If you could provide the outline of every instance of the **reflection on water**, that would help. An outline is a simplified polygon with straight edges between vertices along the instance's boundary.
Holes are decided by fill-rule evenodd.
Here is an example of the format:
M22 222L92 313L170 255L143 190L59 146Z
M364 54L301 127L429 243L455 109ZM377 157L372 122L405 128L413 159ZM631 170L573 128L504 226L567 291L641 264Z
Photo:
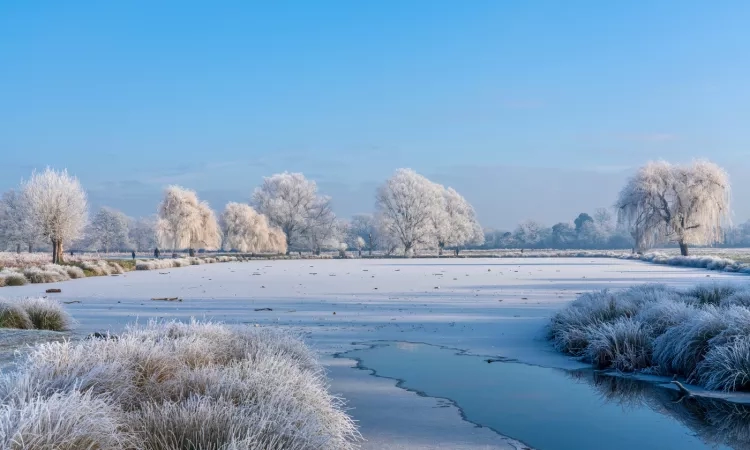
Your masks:
M451 399L461 410L467 420L523 442L538 450L642 450L727 448L750 449L750 409L746 406L711 398L681 397L677 391L658 386L650 382L598 374L590 370L572 372L509 362L486 363L486 358L456 354L455 350L421 344L381 343L371 348L349 352L342 356L359 359L360 367L376 371L376 375L400 380L400 386L434 397Z
M697 434L704 442L715 445L722 444L738 449L750 449L750 405L733 403L716 398L696 396L685 396L675 390L654 387L652 383L614 376L577 372L572 372L570 376L577 380L584 380L598 392L603 400L617 404L625 408L636 408L647 407L676 419Z

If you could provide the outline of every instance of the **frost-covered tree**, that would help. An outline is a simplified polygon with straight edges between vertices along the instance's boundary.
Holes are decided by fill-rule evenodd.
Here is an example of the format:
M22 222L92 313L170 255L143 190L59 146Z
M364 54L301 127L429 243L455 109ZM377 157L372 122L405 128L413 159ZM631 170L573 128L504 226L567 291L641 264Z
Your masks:
M25 205L22 193L14 190L11 190L4 193L0 201L0 246L3 249L14 248L16 252L20 252L22 247L32 253L34 245L40 240L40 233L30 219L29 214L29 210Z
M575 242L576 236L576 232L574 227L571 223L561 222L554 225L551 230L551 237L552 243L555 247L564 248L570 247Z
M303 174L285 172L264 178L262 185L255 190L252 197L252 203L258 211L268 217L271 224L278 227L284 232L289 249L298 247L303 243L315 245L321 241L321 235L329 235L335 223L335 216L332 211L329 197L318 195L316 182L305 178Z
M218 223L214 213L206 202L200 202L194 191L177 186L169 186L165 191L164 198L158 208L157 236L161 246L175 250L182 248L188 248L192 251L199 248L210 250L218 249L221 242L221 235Z
M445 188L440 185L436 187L441 190L442 199L430 215L439 251L442 256L443 248L453 248L457 256L462 247L472 244L481 245L484 241L484 234L477 220L474 209L465 198L452 188Z
M128 218L121 212L108 207L102 207L94 216L89 227L88 233L92 244L97 248L103 249L106 254L113 249L123 249L129 246L128 239Z
M28 221L44 238L49 239L52 245L52 257L53 263L61 263L63 259L63 252L64 244L72 241L80 236L86 224L88 211L87 206L87 197L78 179L68 174L66 170L58 171L48 168L40 173L34 172L29 180L22 184L23 202L28 210Z
M612 214L608 208L596 208L594 215L594 220L597 225L601 230L605 230L607 233L611 234L614 230Z
M583 228L586 223L592 223L595 221L594 220L589 214L585 213L580 213L576 219L574 221L576 233L580 233L582 228Z
M355 238L360 238L365 241L367 247L362 247L368 249L370 255L372 255L373 250L378 247L379 237L379 230L377 221L371 214L361 214L353 216L349 226L349 228L353 241L358 240Z
M141 252L147 251L156 247L157 246L156 235L156 221L155 219L148 217L132 220L129 225L129 240L136 251Z
M719 242L723 239L722 225L729 220L730 209L730 185L728 176L722 168L708 161L698 161L686 166L674 165L662 161L649 163L640 169L627 183L620 193L616 206L618 210L618 221L630 228L639 249L664 241L675 242L680 246L681 254L688 256L688 245L704 245Z
M400 242L404 250L405 255L410 256L417 246L434 243L435 228L431 219L444 200L439 186L410 169L398 169L395 174L379 187L376 197L376 206L380 223L384 231L392 241L396 240Z
M258 213L248 205L234 202L230 202L226 206L220 220L225 240L225 246L230 249L235 249L242 252L259 253L263 252L286 253L286 241L281 230L270 225L266 216Z
M528 220L521 223L514 232L513 237L519 245L532 247L537 246L547 238L548 230L544 226L532 220Z
M207 250L216 250L220 249L222 236L219 224L215 214L207 202L203 201L198 204L198 215L199 219L194 223L198 225L191 229L190 248L195 249L201 248Z

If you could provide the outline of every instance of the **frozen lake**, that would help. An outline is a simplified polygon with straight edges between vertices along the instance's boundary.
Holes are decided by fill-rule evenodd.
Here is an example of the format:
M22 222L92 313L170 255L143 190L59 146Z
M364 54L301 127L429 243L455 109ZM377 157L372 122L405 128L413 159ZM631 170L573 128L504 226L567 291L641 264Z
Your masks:
M69 281L64 283L1 288L0 295L8 297L40 295L49 287L61 287L60 301L81 301L65 306L80 323L75 333L79 337L94 331L119 330L128 322L158 318L207 318L232 323L285 326L300 331L322 354L329 369L333 391L346 398L365 438L365 449L475 449L504 448L577 449L578 440L566 446L549 444L554 435L546 426L558 415L573 415L568 404L569 397L533 396L539 387L532 382L535 375L558 384L560 388L582 393L578 405L592 417L613 417L629 424L652 423L655 416L665 425L632 429L641 439L680 443L679 448L708 448L694 429L646 404L617 416L612 403L593 400L601 386L567 374L585 366L553 351L544 338L544 327L550 315L586 290L624 287L649 281L681 286L722 279L743 284L750 281L746 276L612 259L561 258L549 259L322 260L260 261L216 264ZM474 378L502 414L476 407L478 401L460 394L444 374L451 364L462 366L461 385ZM404 358L396 342L424 343L418 347L426 359L415 365L413 358ZM470 354L497 357L515 361L489 364L433 346L450 347ZM371 372L354 368L358 361L333 355L351 351L367 368L388 372L388 378L371 376ZM527 395L517 395L522 380L514 380L515 390L506 389L520 370L528 380ZM180 297L182 302L151 301L157 297ZM551 405L548 410L538 409L544 400ZM406 390L396 386L397 379L404 380ZM555 369L553 379L541 371ZM588 416L584 414L576 423L580 425ZM602 448L615 448L602 441Z

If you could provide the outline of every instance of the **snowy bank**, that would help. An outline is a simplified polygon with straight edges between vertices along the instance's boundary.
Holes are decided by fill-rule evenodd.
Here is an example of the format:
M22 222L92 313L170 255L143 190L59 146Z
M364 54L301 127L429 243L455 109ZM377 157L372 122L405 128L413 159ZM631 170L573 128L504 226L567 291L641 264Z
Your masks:
M642 255L636 254L632 254L620 255L619 258L637 260L658 264L674 266L678 266L730 272L745 273L750 273L750 264L738 262L731 259L718 256L699 255L691 256L682 256L670 255L659 252L651 252Z
M728 284L698 285L690 290L679 290L661 285L641 285L618 291L606 290L584 294L551 318L548 337L559 351L576 356L600 369L612 368L621 371L641 371L663 375L677 375L692 383L714 390L735 391L750 391L750 289Z
M274 449L352 449L359 437L355 425L343 409L342 402L328 393L324 373L315 356L301 341L287 334L266 328L231 329L216 322L150 323L145 326L130 327L122 334L71 342L54 342L37 345L20 364L18 370L0 377L0 448L129 449L159 450L169 448L194 448L224 450L253 448Z

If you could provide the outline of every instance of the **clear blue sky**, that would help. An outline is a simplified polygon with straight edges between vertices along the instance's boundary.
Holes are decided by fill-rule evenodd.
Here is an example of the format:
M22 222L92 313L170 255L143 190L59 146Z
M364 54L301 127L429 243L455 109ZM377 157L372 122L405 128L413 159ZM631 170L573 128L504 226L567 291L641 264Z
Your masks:
M374 187L399 167L409 167L462 191L475 205L484 225L508 228L527 217L551 223L572 219L578 212L612 204L620 184L637 165L660 157L678 163L705 156L725 166L734 180L735 221L750 219L750 181L746 181L750 146L750 2L740 1L399 1L194 2L190 1L42 1L4 0L0 6L0 190L12 188L34 168L66 168L81 178L94 206L111 205L131 215L152 214L163 186L175 182L195 189L219 210L227 200L245 201L263 176L285 170L303 172L334 198L335 209L343 216L372 210Z

